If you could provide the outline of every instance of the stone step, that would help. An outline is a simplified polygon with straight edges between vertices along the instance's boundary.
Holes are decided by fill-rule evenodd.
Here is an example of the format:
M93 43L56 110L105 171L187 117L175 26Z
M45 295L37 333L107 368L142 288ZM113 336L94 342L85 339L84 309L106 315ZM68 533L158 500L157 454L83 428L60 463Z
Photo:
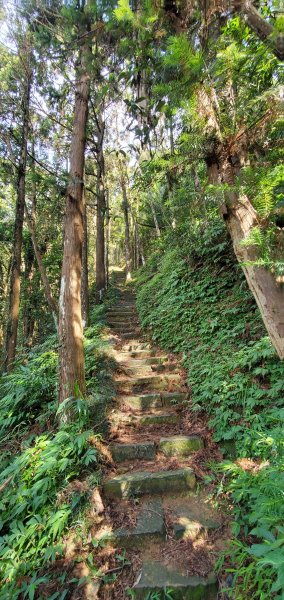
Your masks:
M169 393L164 392L164 393L149 394L130 396L121 396L119 401L121 401L130 408L134 410L142 410L152 408L156 408L169 407L174 405L179 404L185 401L187 397L186 393L179 392L175 392Z
M113 459L117 462L122 462L124 461L141 459L154 460L156 456L156 448L154 442L141 442L143 443L123 444L111 444L110 449Z
M159 451L168 456L179 456L184 457L188 456L204 447L204 443L202 439L198 436L187 436L179 435L181 436L164 437L160 439L159 446Z
M117 309L125 310L128 309L134 310L136 309L136 305L134 301L119 300L116 305Z
M146 389L153 390L160 390L179 391L183 383L181 376L178 374L165 374L161 375L155 375L144 377L138 377L130 379L124 378L116 381L116 384L118 392L136 392L142 391Z
M196 516L195 514L191 514L190 509L185 505L182 511L182 507L175 509L176 513L175 518L173 524L173 529L175 538L180 539L197 539L201 535L206 533L210 530L216 530L221 526L218 522L212 519L205 519L202 515Z
M164 373L166 375L171 373L175 373L177 370L177 366L175 363L171 363L167 362L163 364L154 364L150 362L146 363L141 358L141 363L135 360L131 361L125 361L125 363L121 365L121 368L125 370L123 371L130 376L137 377L142 376L144 371L150 376L152 373L152 375Z
M124 547L133 547L137 546L141 547L141 544L156 541L160 541L165 539L166 533L163 508L161 500L157 499L153 499L144 503L138 512L136 525L132 528L122 528L114 532L113 539L115 543Z
M130 324L134 322L137 323L139 322L137 316L131 315L128 316L124 315L119 315L121 316L114 317L112 316L107 318L107 323L110 325L116 326L120 325L120 326L124 325L128 326Z
M144 563L136 581L132 589L132 594L135 593L134 597L138 600L145 600L151 597L154 592L160 593L161 600L167 598L166 592L171 591L170 597L174 600L217 600L218 592L218 585L216 575L212 573L206 577L192 576L183 573L177 568L169 567L159 561L150 560Z
M115 330L120 333L123 334L133 333L134 330L135 332L139 324L132 321L133 322L125 323L112 323L108 322L107 324L110 328Z
M133 496L142 496L148 494L160 494L181 492L194 489L196 484L195 476L193 470L188 467L176 470L153 472L143 471L120 475L110 479L104 482L103 487L105 496L109 498L129 498Z
M120 370L125 376L134 378L149 377L154 376L152 375L156 373L152 370L151 365L144 364L136 366L130 366L127 364L123 364L120 366Z
M134 424L141 426L152 425L156 425L177 424L179 420L179 416L175 413L151 413L140 416L134 417Z
M121 361L118 362L125 362L127 367L137 367L149 365L163 365L164 363L169 364L167 361L168 360L167 356L147 356L143 358L132 358L131 354L130 353L130 358L122 357Z
M132 315L137 315L137 312L133 309L113 308L107 312L108 317L121 319L119 318L123 317L131 318L134 316Z
M132 349L128 350L124 350L123 354L124 353L134 359L143 358L150 358L155 356L156 354L156 350L152 348L149 348L141 347L141 349L137 348L133 350Z
M174 425L178 423L180 417L175 413L164 413L160 412L138 415L126 414L120 411L113 411L109 418L111 423L116 425L121 424L125 426L134 426L159 425L163 425L170 424Z
M132 460L155 460L157 449L167 456L175 456L186 457L204 447L202 438L195 436L175 436L171 437L161 437L157 445L153 442L131 443L114 443L110 445L110 449L113 459L117 462L122 462ZM143 425L154 424L169 424L178 422L177 416L173 414L165 415L147 415L140 417L132 416L131 424L139 423Z
M176 365L169 364L163 365L153 365L145 364L137 365L121 364L120 369L126 376L134 378L149 377L162 373L166 376L172 374L176 374L177 369Z
M123 333L121 333L121 336L125 339L131 339L135 340L136 336L140 335L139 334L139 329L138 331L134 331L132 330L131 332Z
M129 343L125 345L124 351L127 351L132 353L143 352L152 351L150 352L156 353L157 350L151 346L151 344L147 342L140 342L136 340L132 342L134 343Z

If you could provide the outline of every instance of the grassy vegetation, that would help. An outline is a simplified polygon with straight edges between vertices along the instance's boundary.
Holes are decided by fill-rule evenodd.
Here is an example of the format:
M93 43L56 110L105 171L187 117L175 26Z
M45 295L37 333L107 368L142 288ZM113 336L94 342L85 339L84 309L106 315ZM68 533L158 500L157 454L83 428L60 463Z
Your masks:
M218 492L229 491L234 504L235 517L232 567L232 586L227 594L237 599L254 598L265 600L271 598L284 599L284 514L283 431L284 363L280 362L266 334L257 308L240 269L233 256L231 247L222 224L214 220L204 231L184 233L182 238L171 233L171 242L166 237L148 263L138 274L138 308L142 324L161 347L180 354L187 370L193 410L207 413L216 440L221 447L237 457L251 458L246 471L241 463L227 461L216 467L216 483L219 487ZM218 470L222 470L222 481L217 475Z
M101 459L97 444L106 425L105 415L107 403L113 393L110 377L110 363L105 353L106 343L102 337L104 306L92 311L90 327L85 330L86 369L88 398L70 398L68 402L75 417L72 424L60 424L60 413L57 409L57 353L55 336L48 338L45 343L26 353L12 374L2 377L0 383L0 444L1 448L0 477L1 500L0 541L0 556L1 600L24 598L45 598L63 600L73 587L85 583L63 564L59 572L55 572L51 565L64 554L64 534L69 530L83 529L84 511L92 491L100 481ZM43 593L43 586L48 586L51 581L53 593ZM80 479L81 485L73 484Z

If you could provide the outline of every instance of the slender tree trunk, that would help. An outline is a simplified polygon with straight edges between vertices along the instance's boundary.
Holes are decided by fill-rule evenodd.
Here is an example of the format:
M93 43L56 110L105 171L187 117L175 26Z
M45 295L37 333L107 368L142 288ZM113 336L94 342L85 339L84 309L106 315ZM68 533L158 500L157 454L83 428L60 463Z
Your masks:
M156 214L155 208L153 203L151 199L149 199L149 201L152 213L155 226L157 235L157 237L160 237L161 235L161 233L158 221Z
M27 346L31 346L33 336L35 321L34 316L34 307L32 307L32 297L33 295L35 267L35 255L32 237L31 234L28 240L28 246L26 251L27 257L25 267L26 295L25 307L23 321L23 329L25 342ZM32 222L35 223L36 207L37 198L36 193L35 166L34 158L35 154L34 137L32 138L32 173L33 177L31 182L32 188L31 200L32 202ZM25 202L25 210L27 208Z
M32 79L32 73L30 65L31 53L27 50L26 78L23 91L22 108L22 127L20 157L17 172L17 199L16 203L14 232L12 261L10 282L9 299L8 320L7 324L4 365L4 369L10 372L12 369L16 354L20 301L21 256L22 250L25 192L25 186L27 155L27 144L29 129L29 117L30 95Z
M125 253L126 275L126 281L131 281L131 249L130 238L129 215L129 206L127 196L125 181L122 170L121 180L121 185L123 197L123 212L124 216L125 234L125 240L124 238L125 246ZM122 165L121 168L122 169Z
M58 307L56 302L53 296L43 260L37 243L35 231L33 218L31 218L28 212L27 206L25 204L25 209L26 219L28 227L30 233L33 246L34 254L36 258L42 282L45 297L52 314L55 324L57 330L59 324L57 323L58 315Z
M77 66L74 117L71 142L70 167L70 182L67 188L64 224L64 247L59 304L59 367L60 371L59 392L59 403L70 397L85 396L85 374L83 340L83 329L81 307L81 283L82 261L82 249L84 229L83 216L84 212L83 199L83 184L85 157L86 135L90 81L87 71L87 64L91 51L88 41L80 49L79 65Z
M25 342L25 346L30 346L32 342L32 339L34 327L33 310L32 303L34 272L34 266L35 256L31 236L26 240L25 249L25 263L24 280L25 298L23 314L23 335Z
M138 265L137 265L139 268L139 255L141 259L142 266L145 266L146 262L144 253L143 248L142 241L139 232L138 224L136 223L135 222L137 241L138 251Z
M106 283L106 287L108 287L109 283L109 255L110 233L110 222L109 201L109 192L107 188L106 193L106 226L105 247L105 261Z
M89 321L89 295L88 272L88 234L87 211L85 195L83 189L83 233L82 256L82 270L81 293L81 299L82 313L83 327L87 326Z
M105 223L106 203L105 196L104 173L104 160L103 149L104 125L101 121L99 134L97 158L97 208L96 231L96 302L101 303L106 287L105 255L105 233L104 229Z

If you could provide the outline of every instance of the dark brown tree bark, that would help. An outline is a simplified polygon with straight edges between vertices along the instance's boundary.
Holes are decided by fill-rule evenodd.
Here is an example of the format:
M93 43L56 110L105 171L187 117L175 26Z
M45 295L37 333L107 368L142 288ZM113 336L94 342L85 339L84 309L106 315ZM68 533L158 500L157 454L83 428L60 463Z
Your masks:
M106 191L106 225L105 246L105 265L106 283L106 287L108 287L109 283L109 247L110 243L111 223L111 219L109 207L109 192L107 188Z
M67 188L64 224L64 247L59 306L59 368L60 372L59 389L59 403L68 398L81 397L85 395L85 374L83 340L83 330L81 304L82 249L84 230L83 180L84 174L86 135L90 81L88 73L88 62L92 51L88 41L81 46L76 71L76 84L74 117L71 141L70 168L70 181ZM70 415L65 413L66 419Z
M34 266L35 258L31 236L26 241L24 255L25 268L24 273L24 281L25 297L23 313L23 335L26 346L31 347L35 321L33 317L34 308L32 304L34 275Z
M82 313L83 327L88 326L89 318L89 294L88 271L88 232L87 213L87 209L85 195L83 192L83 233L82 256L82 270L81 293L81 299Z
M106 286L105 250L105 219L106 209L105 186L104 178L105 176L105 170L103 148L104 135L105 125L102 121L97 119L98 125L98 137L96 158L97 162L97 184L96 188L97 196L97 208L96 231L96 302L99 303L102 301Z
M10 282L9 298L8 319L6 333L5 353L4 362L4 369L10 372L12 369L16 354L20 301L21 265L21 260L23 233L24 210L25 200L25 188L27 153L27 145L29 129L29 118L30 96L32 79L31 60L31 53L29 48L24 49L26 57L25 64L25 70L26 74L22 94L22 121L21 142L19 163L17 167L17 198L16 202L12 260Z
M120 169L121 173L120 180L123 198L123 205L124 225L124 229L125 235L124 239L125 253L126 277L126 281L130 281L131 279L132 264L131 257L131 246L130 237L129 214L129 207L127 195L126 186L122 163L120 163Z

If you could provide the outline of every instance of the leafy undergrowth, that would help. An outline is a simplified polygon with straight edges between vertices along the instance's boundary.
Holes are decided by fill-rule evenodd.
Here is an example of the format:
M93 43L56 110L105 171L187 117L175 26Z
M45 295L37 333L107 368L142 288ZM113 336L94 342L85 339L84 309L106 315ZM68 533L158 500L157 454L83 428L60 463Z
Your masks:
M183 236L183 246L178 238L160 242L159 252L153 253L151 260L138 274L138 293L137 304L142 323L159 346L180 354L188 373L188 379L192 394L193 410L207 413L214 437L228 457L246 460L221 464L222 476L218 492L229 492L235 506L234 543L230 550L231 562L229 597L240 599L245 597L262 599L273 598L284 599L284 516L283 431L284 363L279 360L266 334L256 305L234 256L222 224L213 222L204 232Z
M57 354L55 337L48 338L43 345L33 349L15 369L13 373L2 377L0 383L1 396L0 401L0 445L1 455L0 470L1 508L0 531L0 554L1 600L24 598L47 598L57 600L67 597L75 586L84 584L83 580L75 577L71 567L64 562L57 572L52 565L64 555L64 534L82 524L89 497L100 478L100 438L106 421L105 417L106 405L113 392L109 373L111 365L104 351L106 344L102 337L103 306L93 310L91 318L92 325L85 331L86 370L88 399L70 399L70 406L75 417L73 424L59 426L60 415L56 410ZM43 591L51 582L52 595Z

